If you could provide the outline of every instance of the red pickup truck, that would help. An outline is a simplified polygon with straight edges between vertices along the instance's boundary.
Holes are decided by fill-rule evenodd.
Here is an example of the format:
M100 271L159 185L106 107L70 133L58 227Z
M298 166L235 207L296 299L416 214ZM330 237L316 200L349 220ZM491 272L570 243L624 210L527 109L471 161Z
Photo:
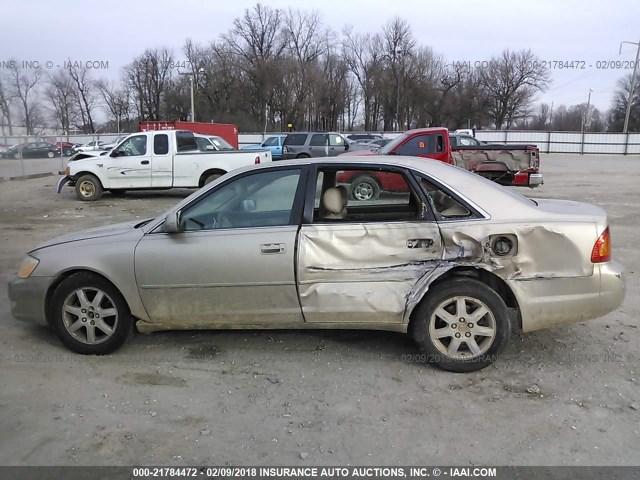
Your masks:
M452 146L447 128L424 128L405 132L377 151L350 151L342 155L397 155L416 156L436 160L455 165L483 176L504 185L526 186L533 188L542 184L543 176L539 172L540 158L539 149L534 145L489 145L481 144ZM377 185L372 185L375 190L397 191L391 180L375 176ZM339 181L349 182L354 179L338 178Z

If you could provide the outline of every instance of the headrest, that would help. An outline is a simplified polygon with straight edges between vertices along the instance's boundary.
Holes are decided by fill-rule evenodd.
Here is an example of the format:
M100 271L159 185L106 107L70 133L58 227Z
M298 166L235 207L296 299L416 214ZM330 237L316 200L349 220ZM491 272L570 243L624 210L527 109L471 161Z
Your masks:
M323 197L323 205L327 211L333 214L339 214L343 210L344 206L343 194L339 188L329 188L324 192Z

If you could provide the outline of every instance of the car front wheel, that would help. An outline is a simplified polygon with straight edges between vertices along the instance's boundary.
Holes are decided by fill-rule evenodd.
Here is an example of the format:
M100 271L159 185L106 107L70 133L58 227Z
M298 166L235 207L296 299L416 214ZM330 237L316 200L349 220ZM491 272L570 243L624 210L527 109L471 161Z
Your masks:
M376 180L368 176L362 176L357 178L352 182L351 191L351 195L352 199L360 201L375 200L379 195L380 189Z
M509 341L511 330L507 307L501 297L492 289L478 280L467 278L458 278L436 286L431 290L415 310L412 325L412 336L419 346L427 355L428 360L443 369L456 372L468 372L481 369L493 363Z
M108 282L99 276L86 272L74 274L62 281L53 294L49 310L52 324L62 342L70 349L77 353L89 355L101 355L111 353L124 343L132 329L133 322L127 305L121 294Z
M97 200L101 197L103 190L102 186L98 178L90 174L86 174L77 179L75 186L76 196L83 201L92 201Z

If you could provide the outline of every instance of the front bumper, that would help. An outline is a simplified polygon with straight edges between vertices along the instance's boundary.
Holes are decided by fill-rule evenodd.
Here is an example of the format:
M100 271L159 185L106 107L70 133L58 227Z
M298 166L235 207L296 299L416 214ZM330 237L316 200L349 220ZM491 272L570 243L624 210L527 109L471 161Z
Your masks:
M11 311L13 316L19 320L42 325L47 325L45 310L45 303L46 293L52 281L52 277L39 277L33 276L25 279L17 277L12 280L8 285L8 291L11 304Z
M57 183L57 188L56 186L57 193L60 193L63 187L73 179L70 175L66 175L66 176L60 178Z

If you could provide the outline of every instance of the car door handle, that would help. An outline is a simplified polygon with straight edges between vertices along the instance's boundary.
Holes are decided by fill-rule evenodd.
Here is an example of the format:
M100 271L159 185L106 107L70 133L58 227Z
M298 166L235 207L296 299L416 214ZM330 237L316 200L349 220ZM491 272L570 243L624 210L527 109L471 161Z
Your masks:
M418 238L416 239L408 239L406 243L407 248L412 249L417 249L428 248L432 247L434 243L433 239L427 238Z
M148 160L145 160L141 161L141 163L142 165L146 165L150 163Z
M285 244L277 243L270 243L268 244L261 244L260 249L261 253L264 254L281 254L285 253Z

